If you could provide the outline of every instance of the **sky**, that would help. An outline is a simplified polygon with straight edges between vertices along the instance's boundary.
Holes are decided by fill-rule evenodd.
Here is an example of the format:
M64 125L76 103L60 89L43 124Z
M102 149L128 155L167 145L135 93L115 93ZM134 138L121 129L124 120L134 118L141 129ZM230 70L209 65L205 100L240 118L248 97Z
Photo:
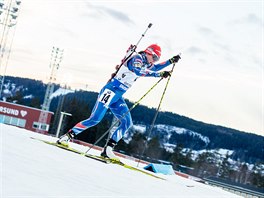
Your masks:
M8 38L14 42L6 47L12 50L4 74L8 75L38 79L47 82L51 71L49 67L50 63L52 47L58 47L64 50L63 58L57 73L57 83L66 84L72 88L98 92L105 84L114 70L115 65L119 64L130 44L136 44L146 29L149 23L153 24L137 47L137 51L143 50L149 45L155 43L160 45L162 49L161 61L164 61L180 53L182 58L176 65L161 106L161 111L169 111L204 122L264 135L263 96L264 89L263 72L263 29L264 25L263 16L263 1L139 1L121 1L49 0L22 0L16 26L10 29ZM149 90L158 79L152 78L140 78L124 96L131 101L136 101ZM143 99L142 104L152 107L157 107L167 80L162 80L154 90Z
M0 182L0 197L32 197L39 198L43 197L52 198L56 197L65 198L100 198L135 198L150 197L157 198L162 197L167 198L174 197L176 193L179 197L186 197L191 198L202 197L209 198L213 197L220 198L238 198L242 197L217 187L197 182L190 178L187 178L176 175L164 175L156 172L156 176L162 177L164 180L155 178L151 176L113 164L106 164L56 147L30 138L32 137L54 142L56 138L40 134L16 127L0 124L1 157ZM139 163L131 159L120 158L122 161L135 167ZM71 147L82 151L86 151L87 147L71 143ZM98 150L91 149L89 153L98 154ZM147 165L140 162L138 167L141 168Z

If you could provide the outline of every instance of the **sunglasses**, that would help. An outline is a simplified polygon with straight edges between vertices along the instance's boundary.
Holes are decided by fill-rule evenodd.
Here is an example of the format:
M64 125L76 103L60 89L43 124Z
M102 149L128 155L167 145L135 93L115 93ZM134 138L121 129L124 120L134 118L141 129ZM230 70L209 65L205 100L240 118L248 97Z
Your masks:
M153 61L155 61L155 62L159 60L159 56L157 56L154 52L152 55Z
M160 57L156 54L152 48L148 48L149 53L148 51L147 53L152 56L154 62L158 61Z

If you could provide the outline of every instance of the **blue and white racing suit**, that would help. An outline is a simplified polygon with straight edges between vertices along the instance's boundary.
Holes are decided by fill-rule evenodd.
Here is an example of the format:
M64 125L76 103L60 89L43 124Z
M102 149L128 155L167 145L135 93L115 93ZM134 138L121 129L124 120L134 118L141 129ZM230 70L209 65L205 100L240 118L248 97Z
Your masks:
M97 100L91 114L89 118L78 123L71 129L76 135L80 133L86 129L91 127L99 123L102 119L109 108L118 120L119 118L120 124L113 134L112 133L111 139L117 142L122 138L125 133L132 125L132 121L131 114L126 112L129 111L128 107L123 98L123 95L132 85L139 77L144 76L160 77L160 75L157 71L161 70L172 63L168 60L162 63L154 65L155 64L149 64L145 55L145 53L140 53L133 56L126 62L120 67L116 75L103 87L99 93ZM125 115L123 119L122 117Z

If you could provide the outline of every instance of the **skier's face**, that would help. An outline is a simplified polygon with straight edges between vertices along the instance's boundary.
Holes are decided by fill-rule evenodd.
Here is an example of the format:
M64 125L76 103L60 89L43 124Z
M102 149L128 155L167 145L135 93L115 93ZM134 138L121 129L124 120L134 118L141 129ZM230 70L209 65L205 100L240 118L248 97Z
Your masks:
M153 56L154 55L146 53L146 55L148 63L153 64L155 62L157 61L154 61Z

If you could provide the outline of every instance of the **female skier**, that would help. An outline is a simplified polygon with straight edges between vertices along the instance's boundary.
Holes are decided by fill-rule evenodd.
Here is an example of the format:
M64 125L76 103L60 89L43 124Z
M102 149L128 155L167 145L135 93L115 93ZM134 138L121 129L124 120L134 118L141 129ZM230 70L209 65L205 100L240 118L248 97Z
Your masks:
M153 64L159 60L161 55L161 48L156 44L152 44L144 50L133 56L123 63L120 67L116 67L117 71L108 82L100 91L96 102L91 114L89 118L78 123L71 129L65 134L61 136L57 142L59 144L68 145L68 142L77 135L87 129L98 124L101 121L108 109L110 109L116 118L119 119L120 123L118 127L112 135L102 151L101 156L112 159L118 159L118 157L114 154L113 149L114 147L123 136L128 129L132 126L132 121L130 112L128 107L123 98L123 95L132 85L139 77L157 77L166 78L170 76L170 72L166 71L158 72L173 63L177 63L181 57L177 55L166 61L158 64Z

